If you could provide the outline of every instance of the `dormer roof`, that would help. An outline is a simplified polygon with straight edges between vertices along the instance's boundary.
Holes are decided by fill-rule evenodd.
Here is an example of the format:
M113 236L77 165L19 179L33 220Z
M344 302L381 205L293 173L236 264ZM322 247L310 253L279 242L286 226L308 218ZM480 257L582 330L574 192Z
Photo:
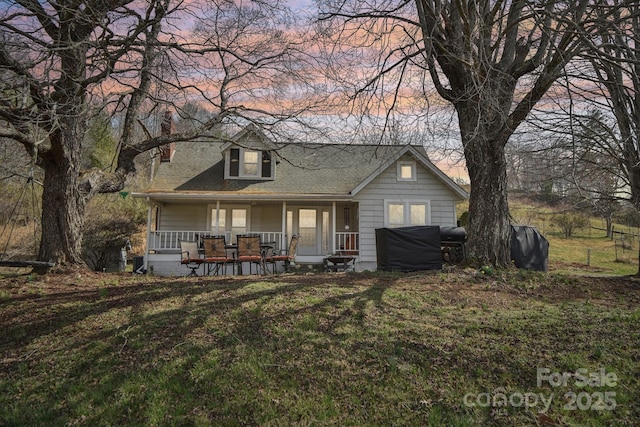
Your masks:
M249 124L236 134L227 142L222 145L221 150L223 152L233 146L237 146L250 149L259 150L275 150L277 147L275 143L265 135L263 131L253 124Z

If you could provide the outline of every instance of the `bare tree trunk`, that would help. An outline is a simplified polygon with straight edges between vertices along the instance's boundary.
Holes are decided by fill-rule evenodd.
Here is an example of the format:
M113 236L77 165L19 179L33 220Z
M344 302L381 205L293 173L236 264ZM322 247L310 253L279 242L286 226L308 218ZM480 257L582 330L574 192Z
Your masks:
M82 232L87 198L81 191L80 155L82 128L82 120L76 121L64 127L65 131L59 130L51 136L53 149L42 156L42 166L44 170L44 182L42 200L42 233L38 259L42 261L50 261L59 264L68 264L85 265L82 256Z
M469 259L481 264L491 264L498 267L507 267L511 264L510 245L511 228L507 190L507 165L504 147L507 141L495 131L504 128L505 118L500 115L492 115L490 111L484 110L479 103L470 104L460 103L456 105L465 157L471 185L469 206L468 242L467 251Z
M506 267L510 265L510 244L511 226L508 206L506 164L503 151L483 149L481 144L476 143L472 148L475 153L476 162L468 164L468 170L472 184L469 204L468 245L467 250L469 258L481 263L486 263L501 267ZM485 144L490 145L490 140Z

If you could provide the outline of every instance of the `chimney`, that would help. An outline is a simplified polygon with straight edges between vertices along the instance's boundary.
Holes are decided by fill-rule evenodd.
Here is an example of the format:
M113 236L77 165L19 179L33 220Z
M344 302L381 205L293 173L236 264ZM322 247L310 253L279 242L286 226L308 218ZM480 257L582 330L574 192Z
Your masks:
M173 134L173 124L172 115L170 111L166 109L161 125L161 136L167 136ZM170 162L172 158L175 151L175 143L170 143L159 147L160 157L160 162Z

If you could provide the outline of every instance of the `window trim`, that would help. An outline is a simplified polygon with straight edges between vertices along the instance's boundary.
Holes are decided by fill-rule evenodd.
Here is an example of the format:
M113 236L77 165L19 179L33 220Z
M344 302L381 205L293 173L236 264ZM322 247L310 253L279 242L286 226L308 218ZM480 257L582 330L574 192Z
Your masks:
M392 228L389 223L390 219L389 212L389 205L403 205L403 226L412 226L411 221L411 205L421 205L425 206L426 222L425 226L428 226L432 224L431 204L431 200L427 199L412 199L408 200L388 199L384 199L384 227Z
M266 181L274 179L273 156L269 150L245 148L236 146L229 149L225 157L225 179L256 180L264 180ZM256 174L245 174L245 153L252 152L257 153ZM239 155L232 154L236 149Z
M402 182L406 182L417 181L417 170L416 161L405 160L407 161L397 161L397 181ZM402 178L402 170L404 166L409 166L411 169L411 176L408 178Z
M257 150L245 149L241 151L241 155L239 177L244 178L256 178L262 175L262 166L261 162L262 152ZM255 168L255 174L250 174L246 173L246 168L248 164ZM247 162L246 158L248 154L255 154L255 162Z
M233 238L232 212L234 209L245 210L246 212L246 226L245 228L247 233L251 233L251 216L252 212L251 205L245 204L220 204L219 208L220 211L225 210L225 229L221 228L217 230L217 234L225 235L225 236ZM213 223L214 213L217 209L215 204L208 204L207 222L209 225L208 231L215 233L216 231L215 223Z

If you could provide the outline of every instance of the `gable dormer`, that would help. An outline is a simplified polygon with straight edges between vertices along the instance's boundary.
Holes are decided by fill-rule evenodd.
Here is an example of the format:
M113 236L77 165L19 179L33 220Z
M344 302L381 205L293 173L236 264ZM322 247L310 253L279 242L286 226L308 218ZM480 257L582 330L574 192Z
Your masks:
M224 145L222 149L225 161L225 179L254 180L273 180L275 175L274 146L264 135L253 127L248 127L235 136L232 141Z

